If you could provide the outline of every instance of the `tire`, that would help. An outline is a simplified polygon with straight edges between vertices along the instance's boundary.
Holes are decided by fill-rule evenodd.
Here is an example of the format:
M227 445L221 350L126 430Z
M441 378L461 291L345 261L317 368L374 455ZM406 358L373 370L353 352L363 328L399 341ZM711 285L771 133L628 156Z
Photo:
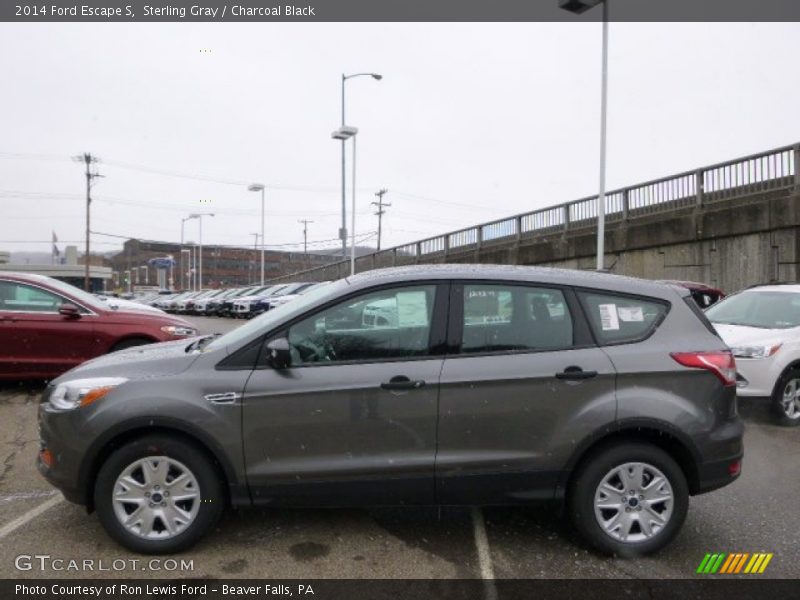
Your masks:
M109 352L113 352L139 346L154 343L150 340L145 338L128 338L117 343L113 346Z
M793 368L788 370L779 378L772 395L772 409L779 423L784 426L800 426L800 369Z
M225 488L222 476L207 453L202 448L180 438L155 434L145 436L125 444L112 453L101 467L95 483L94 502L100 522L111 537L126 549L145 554L166 554L182 551L191 547L213 528L222 514L226 505ZM115 500L115 494L129 498L130 502ZM123 525L123 520L131 521L129 526ZM149 483L145 476L145 468L149 474ZM173 500L180 494L181 500Z
M666 546L680 530L687 514L689 493L685 476L678 464L665 452L659 448L645 443L623 442L600 450L580 466L573 477L567 499L569 513L576 528L589 543L602 553L627 558L651 554ZM646 484L626 482L624 492L622 478L627 471ZM615 530L613 524L618 517L621 521L619 530ZM661 485L652 483L660 476L665 481ZM599 487L604 483L609 483L608 492ZM596 502L609 508L596 508ZM647 495L652 495L655 502L648 501ZM620 488L617 493L610 492L611 488ZM642 467L637 474L637 465ZM607 527L600 524L602 519ZM659 518L664 522L658 525ZM622 535L627 529L627 536Z

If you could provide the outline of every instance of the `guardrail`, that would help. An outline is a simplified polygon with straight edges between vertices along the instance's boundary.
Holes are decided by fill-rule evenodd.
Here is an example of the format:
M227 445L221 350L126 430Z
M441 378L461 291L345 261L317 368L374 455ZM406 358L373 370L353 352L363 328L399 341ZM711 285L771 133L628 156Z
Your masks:
M771 190L800 187L800 143L791 145L607 192L605 196L605 213L607 222L626 221L655 214L695 207ZM500 242L528 240L543 235L596 226L598 210L598 195L516 215L380 251L366 256L357 257L357 266L372 257L372 265L400 264L426 257L446 256L452 252L460 252ZM342 265L349 265L348 261L342 261L294 274L324 273L339 272Z

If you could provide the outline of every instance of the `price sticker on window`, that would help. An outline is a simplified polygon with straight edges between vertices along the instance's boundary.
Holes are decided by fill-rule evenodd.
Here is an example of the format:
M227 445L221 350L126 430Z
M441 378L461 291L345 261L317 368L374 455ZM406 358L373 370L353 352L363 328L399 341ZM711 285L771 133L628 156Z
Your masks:
M620 330L618 313L616 304L599 304L598 307L600 314L602 330L606 331L613 330Z

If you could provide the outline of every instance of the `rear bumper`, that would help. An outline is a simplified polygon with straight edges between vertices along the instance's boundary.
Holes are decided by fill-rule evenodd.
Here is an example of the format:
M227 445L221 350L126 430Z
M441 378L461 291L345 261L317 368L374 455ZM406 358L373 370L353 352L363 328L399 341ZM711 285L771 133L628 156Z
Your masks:
M693 495L709 492L725 486L738 479L741 473L743 455L744 451L743 444L744 425L742 421L738 418L725 424L714 432L710 440L714 445L713 457L696 465L696 479L693 483L691 491Z

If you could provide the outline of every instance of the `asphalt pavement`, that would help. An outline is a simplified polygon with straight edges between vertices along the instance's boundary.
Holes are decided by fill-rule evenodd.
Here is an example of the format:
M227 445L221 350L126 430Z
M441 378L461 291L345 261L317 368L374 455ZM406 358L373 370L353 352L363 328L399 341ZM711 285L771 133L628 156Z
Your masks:
M769 552L775 555L762 577L800 578L800 565L795 557L800 544L798 501L800 497L800 430L774 426L764 400L741 400L739 409L746 423L744 468L740 480L720 491L692 498L687 522L673 544L655 556L636 560L604 558L587 549L557 510L547 506L516 508L426 508L247 510L228 512L215 531L192 550L173 557L145 557L125 551L105 534L95 516L66 501L37 473L34 463L38 447L36 412L41 382L13 382L0 385L0 578L108 577L279 578L696 578L695 571L707 552ZM191 318L204 333L225 332L243 323L235 320Z

